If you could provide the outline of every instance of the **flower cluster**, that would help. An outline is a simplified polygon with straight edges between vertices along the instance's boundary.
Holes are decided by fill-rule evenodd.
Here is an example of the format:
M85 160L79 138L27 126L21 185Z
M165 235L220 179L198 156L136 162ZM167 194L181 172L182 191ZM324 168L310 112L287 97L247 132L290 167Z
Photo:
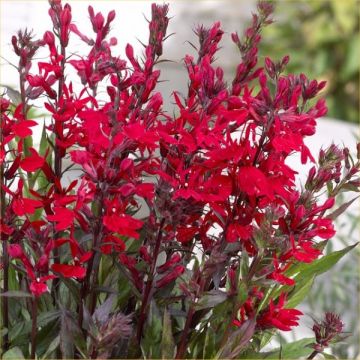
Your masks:
M320 152L318 164L303 139L315 133L317 119L326 113L325 101L316 97L326 84L300 75L284 73L289 56L275 62L266 57L264 67L258 65L257 50L262 27L271 23L272 5L261 2L242 41L236 33L231 36L241 55L231 86L227 85L222 68L215 65L214 60L224 34L219 22L208 28L200 26L195 30L199 43L196 56L186 55L184 61L189 80L187 95L173 91L176 109L173 116L162 110L163 98L156 88L160 75L158 68L169 21L167 5L152 4L148 41L139 57L129 43L126 47L126 60L112 53L118 39L109 36L115 10L104 16L89 6L88 11L94 35L85 34L73 23L71 6L58 0L50 0L50 16L54 27L36 42L27 30L11 40L14 50L19 57L20 103L14 103L5 96L1 98L1 161L2 189L1 238L3 242L5 309L11 299L9 290L24 291L32 296L32 358L36 353L36 314L43 309L40 300L52 310L61 312L60 338L66 338L73 352L69 354L60 343L58 357L139 357L142 350L149 357L210 357L216 355L194 347L199 338L208 338L207 330L223 335L214 346L224 354L235 356L255 346L255 339L270 329L289 330L298 324L301 311L287 305L297 281L296 269L309 266L319 258L326 243L335 233L333 219L327 212L334 206L336 194L358 184L359 161L353 162L348 150L332 145ZM32 128L40 123L29 116L33 99L42 100L52 122L45 126L39 148L32 144ZM287 158L300 153L301 164L313 163L303 189L296 184L297 172L287 164ZM90 47L87 56L77 57L68 50L73 33ZM48 58L32 68L32 59L39 46L49 50ZM65 75L67 67L75 68L81 85L79 92ZM81 170L81 176L68 184L65 176L72 167ZM160 339L148 335L157 325L171 334ZM9 288L9 270L16 272L17 288ZM246 329L246 335L236 347L232 335ZM65 336L64 331L71 331L85 341L76 341ZM99 101L98 90L106 87L106 100ZM5 316L5 327L10 328L16 324ZM319 195L327 187L328 197L320 201ZM111 293L119 294L116 304L110 300ZM10 339L5 335L5 348L10 347Z

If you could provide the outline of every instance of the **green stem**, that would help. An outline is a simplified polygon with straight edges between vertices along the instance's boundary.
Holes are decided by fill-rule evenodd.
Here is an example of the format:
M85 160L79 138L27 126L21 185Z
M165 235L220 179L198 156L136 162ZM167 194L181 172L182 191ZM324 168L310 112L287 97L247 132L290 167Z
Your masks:
M30 358L33 359L35 359L36 353L36 346L37 326L37 299L35 296L32 301L32 322L31 341L31 354Z

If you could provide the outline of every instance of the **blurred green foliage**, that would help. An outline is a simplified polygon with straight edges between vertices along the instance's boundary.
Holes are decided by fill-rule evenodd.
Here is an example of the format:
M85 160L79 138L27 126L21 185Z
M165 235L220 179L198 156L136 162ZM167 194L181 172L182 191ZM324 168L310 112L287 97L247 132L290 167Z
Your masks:
M360 60L359 15L360 4L359 0L276 0L274 18L276 23L264 29L262 45L260 44L260 54L265 54L274 59L279 59L285 55L290 55L290 62L287 70L292 73L304 73L310 78L329 81L322 95L326 97L329 109L328 116L350 122L359 122L359 70Z
M341 315L345 325L345 330L349 336L345 341L335 345L332 349L333 354L341 359L359 358L360 348L359 338L360 334L359 309L360 273L359 272L360 250L357 246L353 251L328 272L317 279L305 302L309 309L311 314L320 314L326 311L333 311ZM358 207L353 207L351 211L347 211L340 217L336 219L336 225L337 233L336 237L328 242L325 253L326 255L331 253L335 250L333 244L336 240L341 247L345 247L358 241L360 218ZM339 206L350 199L346 199L342 193L337 201Z

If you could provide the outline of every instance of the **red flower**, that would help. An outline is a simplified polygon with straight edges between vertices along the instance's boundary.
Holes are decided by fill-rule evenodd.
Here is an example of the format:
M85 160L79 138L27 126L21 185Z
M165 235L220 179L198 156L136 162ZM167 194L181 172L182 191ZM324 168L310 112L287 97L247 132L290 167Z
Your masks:
M295 281L292 279L287 277L282 273L286 271L286 269L289 267L290 263L285 265L281 267L277 258L275 254L274 255L273 260L274 268L275 268L267 277L267 278L272 279L283 285L287 285L291 286L295 284Z
M200 230L196 227L186 226L178 226L177 229L176 239L180 242L184 244L190 241L194 238L195 234Z
M125 250L125 243L119 237L112 235L108 235L103 238L101 247L100 248L103 254L109 254L113 251L117 252L121 252Z
M54 213L53 215L48 215L47 217L49 221L53 221L57 223L55 228L58 231L64 230L70 227L73 223L75 216L74 211L69 209L65 207L56 207L53 209Z
M29 151L31 152L31 156L27 157L20 162L20 167L24 170L28 172L33 172L39 170L43 165L45 161L44 157L39 156L38 152L33 148L30 148Z
M290 234L290 242L292 246L292 249L288 252L282 255L282 259L286 259L292 256L297 260L301 262L310 263L316 259L321 255L321 251L313 247L313 243L310 241L304 241L300 235L296 244L295 242L294 235Z
M260 328L264 329L271 328L277 328L284 331L290 331L293 326L298 326L299 316L304 314L302 312L296 309L288 309L284 308L286 300L286 294L282 292L277 303L275 306L273 299L270 300L269 308L261 313L257 320L257 324Z
M12 208L15 214L19 216L22 216L26 214L34 214L35 210L40 207L42 206L42 202L37 200L26 198L20 198L16 199L15 197L12 204Z
M158 280L156 282L155 286L158 288L164 287L165 286L176 279L182 274L184 273L185 269L186 268L182 265L177 265L168 273Z
M109 215L105 215L103 218L103 222L106 227L111 231L115 232L121 235L132 237L136 239L139 239L139 234L136 230L140 229L143 224L140 220L134 218L129 215L125 214L118 215L114 214Z
M231 243L237 241L238 239L243 240L247 240L251 238L252 234L252 226L250 225L241 225L237 223L233 223L228 226L228 227L226 235L226 240Z
M250 196L266 196L272 198L273 191L270 183L264 174L261 170L253 166L244 166L239 169L238 175L238 179L240 190L244 192Z
M15 124L14 124L12 129L15 135L21 137L19 138L24 138L28 136L32 135L32 130L29 128L37 125L37 123L35 121L31 120L22 120Z
M30 290L34 296L38 297L44 293L49 291L49 289L46 283L46 281L56 278L56 276L52 275L48 275L35 279L37 280L32 281L29 287Z
M85 277L86 273L86 269L80 266L63 264L53 264L51 267L52 270L62 275L63 277L68 278L74 278L81 279Z

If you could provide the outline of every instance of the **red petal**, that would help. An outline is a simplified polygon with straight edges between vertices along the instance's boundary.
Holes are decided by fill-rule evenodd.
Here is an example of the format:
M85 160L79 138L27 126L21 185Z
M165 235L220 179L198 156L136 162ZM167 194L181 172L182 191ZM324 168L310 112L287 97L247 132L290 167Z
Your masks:
M36 171L42 167L44 163L44 158L40 157L35 149L31 148L30 147L31 156L27 157L20 162L20 167L24 170L28 172L32 172Z
M30 291L37 297L41 295L49 290L47 285L45 284L47 283L33 281L30 285Z
M75 278L81 279L85 277L86 273L86 269L80 266L76 266L63 264L53 264L51 268L54 271L61 274L63 277L68 278L74 277Z

